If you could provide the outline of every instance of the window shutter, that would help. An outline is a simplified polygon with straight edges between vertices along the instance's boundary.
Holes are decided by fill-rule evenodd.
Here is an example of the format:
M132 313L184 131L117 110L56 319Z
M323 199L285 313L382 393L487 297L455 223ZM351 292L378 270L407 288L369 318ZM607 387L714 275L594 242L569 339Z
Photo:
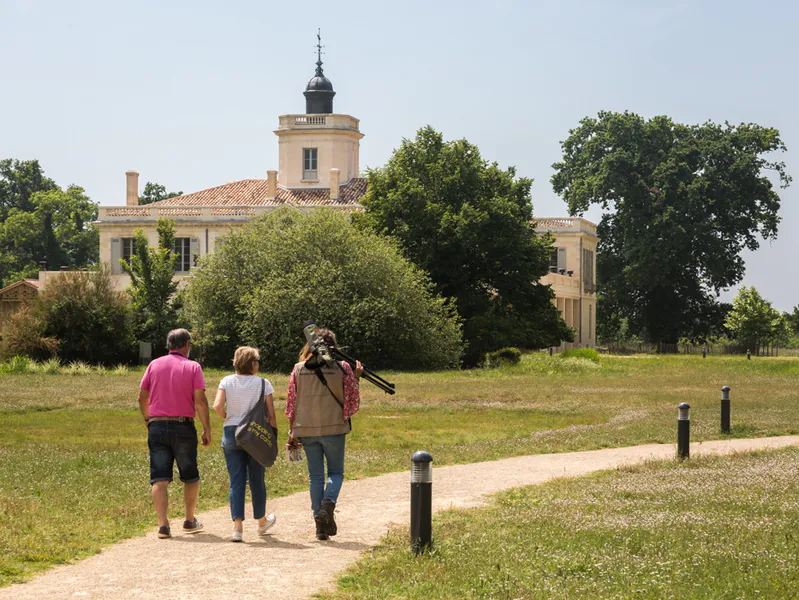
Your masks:
M200 252L200 243L199 238L193 237L190 240L190 267L196 266L199 258Z
M566 247L560 247L557 249L558 255L558 260L557 258L558 267L558 271L567 269L566 260Z
M122 274L122 267L119 261L122 256L121 253L121 238L111 238L111 274Z

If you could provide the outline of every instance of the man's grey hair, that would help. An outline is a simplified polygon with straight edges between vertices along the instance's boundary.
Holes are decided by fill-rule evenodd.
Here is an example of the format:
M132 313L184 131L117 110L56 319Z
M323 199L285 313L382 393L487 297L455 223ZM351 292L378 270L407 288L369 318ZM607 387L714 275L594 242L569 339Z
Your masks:
M189 331L181 328L170 331L167 337L167 350L176 350L182 348L192 340L191 335Z

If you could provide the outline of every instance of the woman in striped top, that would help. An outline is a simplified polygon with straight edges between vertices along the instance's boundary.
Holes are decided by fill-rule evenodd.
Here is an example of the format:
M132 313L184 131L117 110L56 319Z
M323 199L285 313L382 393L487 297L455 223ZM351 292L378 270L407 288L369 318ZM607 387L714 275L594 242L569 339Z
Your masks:
M234 528L230 541L241 542L243 538L243 526L246 483L249 479L252 498L253 516L258 522L258 534L262 536L275 524L276 518L274 514L266 515L266 498L265 469L245 451L237 447L235 436L236 429L260 399L262 384L269 424L276 429L276 421L273 402L273 388L270 382L257 376L261 357L257 349L245 346L237 348L233 361L235 374L224 377L220 382L213 408L218 415L225 419L222 445L230 478L229 498Z

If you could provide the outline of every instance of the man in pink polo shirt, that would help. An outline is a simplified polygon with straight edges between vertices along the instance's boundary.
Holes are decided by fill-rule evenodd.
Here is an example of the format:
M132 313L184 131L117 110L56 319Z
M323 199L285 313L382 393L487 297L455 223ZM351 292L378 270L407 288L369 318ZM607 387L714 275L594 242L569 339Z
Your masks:
M194 533L202 530L202 523L194 516L198 495L200 478L197 463L197 433L194 422L195 414L203 424L202 445L209 446L211 439L209 406L205 393L205 384L201 365L188 359L191 345L191 335L186 329L177 329L168 333L167 342L168 354L149 363L140 385L138 402L148 430L148 445L150 452L150 480L153 500L159 521L158 538L171 538L168 516L168 484L173 480L173 463L177 462L180 480L184 483L184 500L186 513L183 532Z

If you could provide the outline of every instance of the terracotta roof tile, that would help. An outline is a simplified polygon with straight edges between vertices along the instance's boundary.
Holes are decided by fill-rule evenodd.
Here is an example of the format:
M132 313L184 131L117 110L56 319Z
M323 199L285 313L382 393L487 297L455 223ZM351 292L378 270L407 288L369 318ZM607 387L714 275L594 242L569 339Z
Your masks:
M263 179L249 179L233 182L212 188L156 202L150 205L162 207L177 206L185 207L218 206L275 206L286 203L298 206L333 206L360 209L359 201L367 189L367 178L354 178L340 188L340 200L334 201L329 198L329 189L290 189L278 186L275 200L267 200L267 181Z

